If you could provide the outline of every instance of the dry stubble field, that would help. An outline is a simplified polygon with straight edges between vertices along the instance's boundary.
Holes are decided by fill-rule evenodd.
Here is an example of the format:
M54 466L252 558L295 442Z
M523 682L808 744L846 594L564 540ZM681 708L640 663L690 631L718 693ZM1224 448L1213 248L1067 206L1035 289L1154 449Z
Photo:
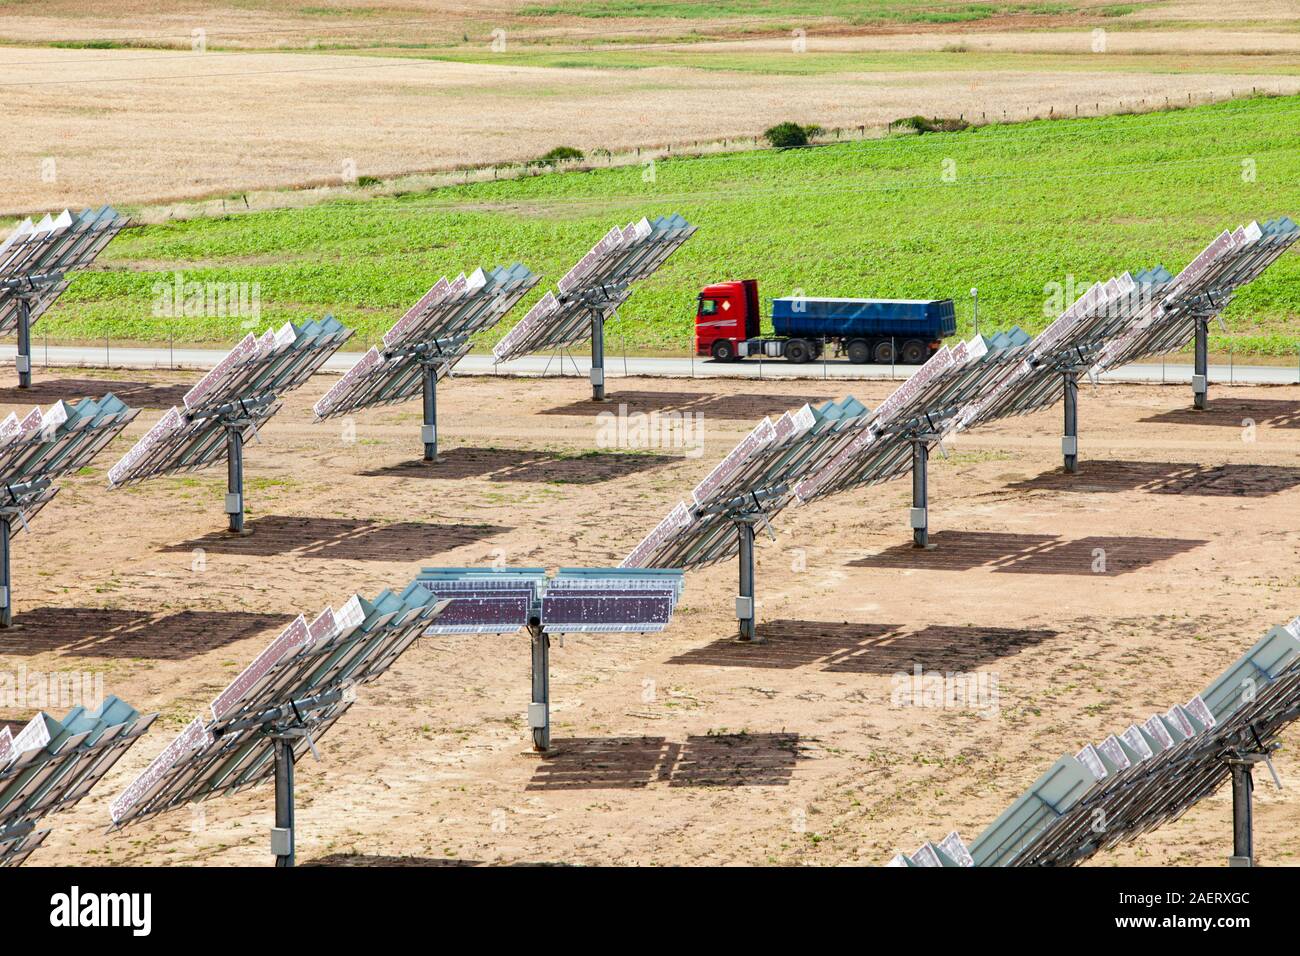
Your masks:
M854 23L778 4L760 18L525 16L530 3L374 2L286 11L272 4L177 3L161 13L146 4L103 5L58 1L0 4L0 123L17 131L0 149L7 176L0 216L107 202L127 206L304 187L345 189L356 176L385 178L530 160L559 145L618 152L676 144L678 148L754 136L786 119L832 128L877 127L914 114L1017 120L1035 116L1102 113L1231 98L1253 90L1292 94L1300 89L1300 63L1292 4L1143 3L1124 15L1101 14L1116 5L1086 0L1068 15L1024 16L1012 2L1006 14L963 23ZM791 23L806 31L806 52L792 54ZM190 52L190 33L205 30L207 53ZM492 29L505 29L506 49L492 53ZM1107 31L1105 52L1095 52L1096 28Z
M322 761L299 764L300 863L880 863L954 827L970 839L1060 755L1196 693L1272 625L1295 616L1300 533L1288 529L1300 498L1300 387L1212 389L1212 411L1193 415L1186 387L1106 386L1081 395L1083 474L1065 481L1058 473L1059 409L962 435L932 469L933 553L907 549L905 480L787 513L757 553L763 647L733 643L734 564L691 573L674 625L662 635L571 635L551 656L556 755L541 760L527 748L528 647L524 636L428 638L415 645L322 742ZM445 462L431 469L418 466L418 404L360 415L351 445L337 424L311 425L309 406L331 383L321 375L292 397L247 456L252 536L234 540L219 534L224 470L106 493L103 472L160 413L146 410L88 474L75 478L15 546L16 628L3 635L3 669L103 671L107 690L163 717L81 805L56 816L41 864L268 863L269 785L106 836L107 803L292 615L406 583L419 565L595 565L617 562L762 414L844 390L834 383L617 379L610 392L633 410L684 408L704 413L704 454L592 452L597 430L581 379L460 378L441 392ZM1169 826L1097 863L1217 864L1229 853L1231 805L1225 790ZM892 674L922 668L996 675L997 715L892 706ZM169 404L185 374L52 370L39 376L43 400L111 386L136 404ZM1256 823L1260 863L1293 863L1300 802L1259 780ZM851 391L874 406L892 386L855 382ZM1277 763L1284 780L1296 780L1300 763L1285 749ZM1092 573L1096 547L1107 550L1107 574Z

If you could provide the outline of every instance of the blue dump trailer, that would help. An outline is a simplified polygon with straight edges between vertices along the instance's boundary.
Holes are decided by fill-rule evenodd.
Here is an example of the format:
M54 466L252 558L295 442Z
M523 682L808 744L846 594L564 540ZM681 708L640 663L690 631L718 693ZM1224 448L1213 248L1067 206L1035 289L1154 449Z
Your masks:
M857 363L924 363L941 345L943 339L956 333L955 309L952 299L916 300L789 297L773 299L771 317L774 337L760 337L757 286L753 280L709 286L701 293L696 323L697 351L725 362L753 355L784 358L796 364L817 359L827 347Z

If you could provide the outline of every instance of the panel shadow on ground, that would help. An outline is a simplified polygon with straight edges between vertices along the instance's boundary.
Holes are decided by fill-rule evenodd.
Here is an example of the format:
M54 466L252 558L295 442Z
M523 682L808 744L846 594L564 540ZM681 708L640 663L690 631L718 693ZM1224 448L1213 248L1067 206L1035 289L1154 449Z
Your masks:
M169 660L186 659L269 630L282 627L293 619L292 615L233 611L182 611L173 613L134 609L103 609L56 607L38 607L16 614L13 625L0 636L4 653L27 656L49 652L67 656Z
M394 477L457 480L486 477L490 481L581 484L594 484L638 474L681 461L682 457L649 453L596 451L570 456L548 452L518 449L474 448L461 446L441 453L438 462L409 461L361 473L365 477Z
M1206 425L1241 428L1252 422L1257 425L1278 428L1300 428L1300 401L1285 399L1212 399L1205 410L1197 410L1190 406L1166 411L1141 419L1143 423Z
M994 572L1110 576L1136 571L1206 544L1206 540L1166 538L1149 536L1092 536L1070 540L1050 535L1024 535L993 532L940 531L931 535L932 549L918 549L909 544L900 544L849 563L850 567L938 570L970 570L984 566Z
M732 638L725 638L702 647L693 649L669 659L666 663L684 665L739 666L757 668L790 669L826 662L861 646L864 641L881 637L896 630L896 625L783 620L759 622L758 627L759 642L742 642Z
M885 635L848 654L827 663L824 669L830 672L887 675L912 672L917 666L926 671L969 671L1010 656L1054 638L1059 633L1049 629L1034 629L972 626L930 625L914 631Z
M51 404L60 400L74 402L85 397L100 398L110 391L129 406L141 409L168 409L183 402L183 397L192 385L168 385L152 383L93 379L55 379L43 381L34 381L28 389L21 389L15 386L0 388L0 404Z
M777 415L805 404L819 404L830 400L831 396L794 396L775 394L744 394L726 395L703 392L634 391L610 393L604 403L586 399L543 410L541 415L594 416L603 412L618 413L621 405L628 414L698 413L707 417L737 420L756 420L768 415Z
M963 571L1015 558L1058 541L1057 535L947 530L941 530L930 533L931 549L914 548L911 543L901 544L850 562L848 566L867 568L895 568Z
M189 552L198 551L255 557L265 557L289 554L320 559L394 561L424 559L511 530L503 526L445 524L418 522L383 522L373 520L269 515L249 521L245 527L253 533L243 536L217 531L193 540L163 547L163 552Z
M574 738L553 740L553 752L546 754L526 789L532 791L602 789L642 789L658 782L671 787L723 787L788 785L799 760L809 758L799 733L742 733L733 734L689 736L683 744L657 737Z
M1144 536L1091 536L1063 542L1050 548L1022 556L1016 560L992 569L999 573L1062 574L1072 575L1111 576L1129 573L1172 558L1206 544L1206 540L1165 538Z
M1264 497L1289 490L1300 485L1300 467L1245 464L1203 466L1192 463L1171 463L1124 461L1091 461L1083 464L1078 474L1070 474L1061 469L1055 469L1007 486L1015 490L1045 490L1083 493L1140 491L1157 494L1179 494L1220 497Z

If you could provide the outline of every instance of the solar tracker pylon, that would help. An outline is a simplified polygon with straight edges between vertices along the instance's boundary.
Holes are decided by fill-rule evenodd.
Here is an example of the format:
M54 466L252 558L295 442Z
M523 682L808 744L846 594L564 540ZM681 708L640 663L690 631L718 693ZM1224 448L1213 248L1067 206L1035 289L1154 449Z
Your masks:
M18 374L18 388L29 388L31 384L31 351L30 328L30 299L26 296L19 295L19 312L17 328L17 347L16 366Z
M1256 763L1266 763L1272 771L1271 753L1278 745L1274 743L1259 750L1231 752L1224 758L1231 772L1233 811L1233 852L1228 864L1233 867L1251 867L1255 865L1253 846L1253 770Z
M1193 400L1194 410L1205 410L1207 406L1208 380L1208 314L1203 313L1195 315L1194 346L1194 372L1192 380Z
M738 592L735 604L738 623L738 639L743 642L763 643L765 639L759 636L756 624L757 619L754 552L755 528L760 525L772 534L765 503L788 495L788 484L780 484L732 498L705 510L702 514L719 514L734 525L738 539Z
M526 628L530 639L530 695L526 718L534 750L544 753L551 749L549 659L551 636L572 633L629 632L661 632L668 624L681 593L682 573L680 569L605 568L560 568L552 578L541 568L425 568L403 593L403 598L416 593L450 601L447 612L431 624L426 634L490 633L510 634Z
M18 306L16 328L17 346L15 363L18 376L18 387L23 389L31 387L31 311L33 299L42 295L49 286L56 285L64 280L63 274L59 272L45 275L19 277L0 281L0 288L14 291Z
M1077 415L1078 387L1077 370L1070 368L1063 371L1063 406L1064 414L1062 448L1064 471L1073 474L1078 474L1078 420Z

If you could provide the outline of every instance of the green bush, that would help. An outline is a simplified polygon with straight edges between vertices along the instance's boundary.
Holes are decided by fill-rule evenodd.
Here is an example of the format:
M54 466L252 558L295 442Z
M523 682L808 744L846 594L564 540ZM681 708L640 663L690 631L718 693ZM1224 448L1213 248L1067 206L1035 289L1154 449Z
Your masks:
M559 146L552 149L542 156L529 162L527 166L556 166L560 163L565 161L582 160L585 156L582 150L568 146Z
M822 132L822 127L816 124L802 125L793 122L787 121L767 129L763 135L774 148L785 149L807 146L811 138Z
M960 118L928 118L918 115L897 119L889 124L890 130L912 130L917 133L944 132L954 132L968 129L972 125Z

